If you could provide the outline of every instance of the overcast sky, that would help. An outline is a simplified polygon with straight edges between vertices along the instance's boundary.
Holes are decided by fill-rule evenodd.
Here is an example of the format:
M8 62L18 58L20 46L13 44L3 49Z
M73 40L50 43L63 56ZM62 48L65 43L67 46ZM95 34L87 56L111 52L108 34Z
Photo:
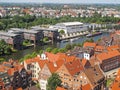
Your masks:
M120 0L0 0L0 2L33 2L46 3L109 3L118 4L119 3L120 5Z

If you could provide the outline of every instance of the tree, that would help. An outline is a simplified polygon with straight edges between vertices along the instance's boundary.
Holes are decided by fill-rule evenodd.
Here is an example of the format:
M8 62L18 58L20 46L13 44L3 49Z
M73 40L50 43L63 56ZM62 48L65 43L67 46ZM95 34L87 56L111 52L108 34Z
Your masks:
M0 58L0 63L5 61L5 59L4 58Z
M59 32L60 34L64 34L66 32L64 30L60 30Z
M66 50L69 50L73 47L69 44L67 44L65 47Z
M48 82L47 86L47 90L56 90L56 87L61 85L62 81L60 79L59 75L55 73L53 73L51 77L47 80Z
M46 47L46 52L51 52L52 50L51 46L50 48L49 46L47 49Z
M42 54L43 52L43 50L41 50L40 49L39 54Z
M58 48L54 48L52 51L52 53L56 54L56 52L57 54L59 49Z
M94 42L94 41L91 37L90 39L88 39L84 42Z
M48 37L44 37L43 40L43 42L45 42L49 41Z
M65 53L66 52L65 48L60 48L58 51L62 53Z

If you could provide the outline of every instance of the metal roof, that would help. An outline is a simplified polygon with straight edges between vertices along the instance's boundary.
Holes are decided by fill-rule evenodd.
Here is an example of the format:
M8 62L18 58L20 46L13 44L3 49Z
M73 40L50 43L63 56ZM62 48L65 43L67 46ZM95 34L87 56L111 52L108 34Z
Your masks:
M77 25L83 25L83 23L79 22L67 22L63 23L59 23L56 25L62 24L66 26L70 26Z

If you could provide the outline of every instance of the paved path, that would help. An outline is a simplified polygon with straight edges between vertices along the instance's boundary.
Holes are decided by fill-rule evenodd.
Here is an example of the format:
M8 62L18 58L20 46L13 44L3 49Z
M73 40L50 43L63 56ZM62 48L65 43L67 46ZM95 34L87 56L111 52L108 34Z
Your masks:
M106 75L104 76L113 77L113 79L116 75L119 68L120 69L120 67L118 68L117 68L104 73Z

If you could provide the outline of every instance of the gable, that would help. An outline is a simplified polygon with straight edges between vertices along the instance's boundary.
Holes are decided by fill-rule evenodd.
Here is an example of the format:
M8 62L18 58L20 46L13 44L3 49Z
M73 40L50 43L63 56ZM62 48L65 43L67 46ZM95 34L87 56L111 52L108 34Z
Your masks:
M62 72L62 74L65 73L71 76L71 75L67 69L64 64L55 72L58 73L60 76Z
M46 63L40 72L40 74L48 75L52 75L52 74L49 69Z

